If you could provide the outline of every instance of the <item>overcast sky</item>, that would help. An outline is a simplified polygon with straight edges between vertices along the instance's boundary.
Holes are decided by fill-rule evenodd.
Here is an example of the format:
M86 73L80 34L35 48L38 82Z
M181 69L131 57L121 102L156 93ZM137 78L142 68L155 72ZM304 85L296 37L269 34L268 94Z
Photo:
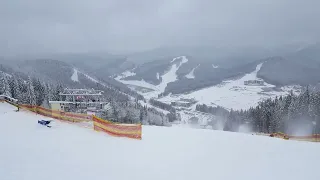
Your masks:
M67 52L85 52L98 51L121 52L141 51L164 46L189 45L245 46L250 45L270 46L301 41L311 42L320 41L320 0L49 0L0 0L0 53L6 55L20 53Z

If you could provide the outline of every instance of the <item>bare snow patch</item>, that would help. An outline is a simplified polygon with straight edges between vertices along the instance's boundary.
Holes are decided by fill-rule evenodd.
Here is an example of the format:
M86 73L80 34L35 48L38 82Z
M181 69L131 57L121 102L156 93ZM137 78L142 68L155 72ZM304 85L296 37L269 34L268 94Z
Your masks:
M73 68L74 72L72 76L71 75L71 80L75 82L79 82L78 76L78 72L74 67L74 70Z
M126 71L122 73L123 77L128 77L137 75L136 74L136 73L131 71Z
M212 64L212 66L214 69L219 68L219 66Z
M200 64L199 65L191 70L190 73L185 76L186 78L190 79L194 79L195 77L194 72L195 70Z

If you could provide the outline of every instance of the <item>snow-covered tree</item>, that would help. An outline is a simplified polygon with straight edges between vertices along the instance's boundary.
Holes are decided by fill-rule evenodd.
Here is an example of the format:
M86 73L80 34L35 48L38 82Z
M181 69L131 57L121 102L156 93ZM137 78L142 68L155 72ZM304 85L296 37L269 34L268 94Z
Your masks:
M19 86L18 77L16 76L12 76L14 77L10 78L10 83L9 83L11 91L12 97L16 99L19 99L19 97L21 93Z
M34 89L34 91L36 99L36 104L37 106L41 106L43 103L45 99L45 88L43 84L41 83L39 79L33 79L32 82Z
M30 105L36 105L37 101L36 103L36 97L33 84L31 77L29 75L27 83L27 95L28 101Z
M0 92L0 94L2 94L9 97L12 97L11 90L9 84L7 75L5 73L1 72L0 87L1 85L0 89L1 87Z

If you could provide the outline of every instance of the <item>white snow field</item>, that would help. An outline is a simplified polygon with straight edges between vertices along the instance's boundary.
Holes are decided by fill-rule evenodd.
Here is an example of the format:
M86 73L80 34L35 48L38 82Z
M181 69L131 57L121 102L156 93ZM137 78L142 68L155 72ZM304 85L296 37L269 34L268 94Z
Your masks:
M7 180L110 180L213 180L268 180L279 179L302 180L319 180L320 176L317 165L320 160L320 144L307 142L299 142L246 134L173 127L169 128L144 126L142 141L114 137L85 128L79 127L75 125L56 121L51 129L37 124L37 120L45 118L25 111L13 112L16 108L4 103L0 103L0 180Z

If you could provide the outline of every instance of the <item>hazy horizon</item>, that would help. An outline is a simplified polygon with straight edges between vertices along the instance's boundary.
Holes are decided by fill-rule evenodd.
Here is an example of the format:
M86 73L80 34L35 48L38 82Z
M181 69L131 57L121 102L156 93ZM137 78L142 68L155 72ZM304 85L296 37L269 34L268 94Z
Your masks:
M191 46L243 47L247 46L268 47L275 47L287 44L311 43L320 42L320 26L318 22L320 15L319 7L320 1L312 0L308 1L290 0L245 0L241 1L233 0L177 0L173 1L169 0L139 0L135 1L125 0L95 0L91 1L83 0L58 0L54 1L32 0L28 1L18 0L5 0L0 3L0 21L2 25L0 29L0 55L5 56L9 55L24 54L78 52L107 52L115 54L138 52L162 47Z

